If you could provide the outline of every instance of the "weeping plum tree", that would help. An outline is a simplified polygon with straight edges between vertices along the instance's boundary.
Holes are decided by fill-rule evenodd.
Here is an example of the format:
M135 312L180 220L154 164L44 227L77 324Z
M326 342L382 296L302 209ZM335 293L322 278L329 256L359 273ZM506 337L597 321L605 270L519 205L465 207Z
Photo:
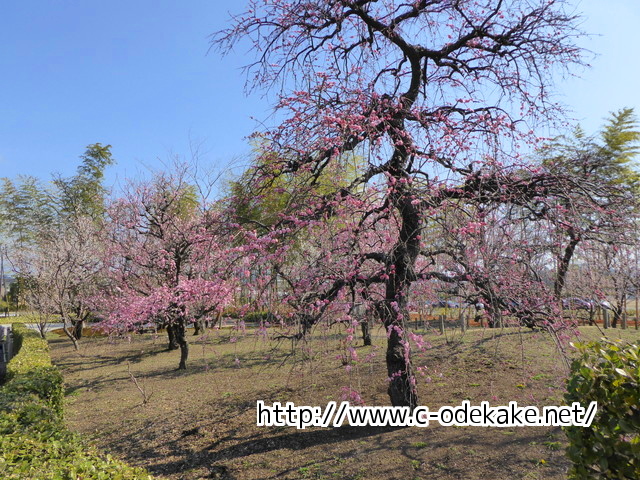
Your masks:
M245 42L258 57L247 68L249 86L266 88L278 96L274 106L283 122L260 135L269 145L269 162L256 161L255 188L257 192L284 174L299 181L299 189L312 188L325 170L340 162L346 153L354 152L364 159L352 181L334 192L311 199L307 194L303 203L290 202L274 229L326 219L346 213L358 217L350 234L357 238L367 228L376 228L376 220L394 223L386 242L371 243L367 252L353 248L349 272L340 278L330 277L323 290L316 292L318 302L326 303L337 297L345 288L356 288L365 299L369 288L383 293L374 306L389 335L386 358L391 402L395 405L418 405L406 327L408 294L412 283L439 277L444 273L417 267L423 257L429 265L430 246L425 227L429 218L442 208L454 208L458 204L514 203L535 210L537 199L549 193L555 182L545 173L523 164L517 148L537 142L532 129L537 121L552 118L557 112L548 89L557 70L581 63L581 52L572 42L579 33L570 7L561 0L418 0L409 2L356 0L320 1L252 0L244 13L234 17L231 27L214 35L213 41L224 53ZM359 201L364 191L369 201Z

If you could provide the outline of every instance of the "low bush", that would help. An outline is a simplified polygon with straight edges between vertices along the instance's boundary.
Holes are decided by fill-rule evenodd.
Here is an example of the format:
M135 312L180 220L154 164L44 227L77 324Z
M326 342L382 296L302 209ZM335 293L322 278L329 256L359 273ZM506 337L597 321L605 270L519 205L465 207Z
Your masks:
M256 311L247 313L243 318L243 321L246 323L274 322L278 319L276 317L272 312L264 310L266 311Z
M0 324L11 324L32 323L33 321L33 316L25 312L23 312L18 315L5 317L0 313Z
M640 345L604 340L599 342L577 345L579 356L573 362L565 396L567 404L578 402L584 407L594 400L598 403L597 413L590 427L565 427L569 442L567 453L573 464L570 474L571 478L584 479L640 479Z
M0 471L3 479L62 479L105 480L116 479L139 480L153 479L148 473L141 469L131 467L107 455L102 455L85 443L81 437L69 431L63 421L63 400L64 396L63 379L58 369L51 364L47 343L35 332L27 329L22 325L14 324L14 337L20 348L18 354L9 362L7 370L7 382L0 389Z
M234 319L238 319L241 317L240 310L239 308L235 307L228 307L224 309L222 313L222 317L232 318Z

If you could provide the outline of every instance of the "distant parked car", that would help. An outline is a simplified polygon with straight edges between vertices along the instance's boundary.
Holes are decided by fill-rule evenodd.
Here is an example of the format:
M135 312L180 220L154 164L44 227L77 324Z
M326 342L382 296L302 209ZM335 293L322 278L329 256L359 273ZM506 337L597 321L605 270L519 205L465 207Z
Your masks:
M137 333L144 334L142 333L147 333L151 332L152 333L157 331L157 324L154 322L147 322L137 327Z
M448 300L438 300L436 301L430 302L429 305L430 306L434 308L460 308L460 304L456 302Z
M562 300L562 304L563 308L567 309L578 310L591 310L597 306L596 302L591 300L577 297L569 297L571 298L566 298Z
M609 310L613 310L613 307L611 303L605 300L606 301L598 301L596 302L596 306L600 306L602 308Z

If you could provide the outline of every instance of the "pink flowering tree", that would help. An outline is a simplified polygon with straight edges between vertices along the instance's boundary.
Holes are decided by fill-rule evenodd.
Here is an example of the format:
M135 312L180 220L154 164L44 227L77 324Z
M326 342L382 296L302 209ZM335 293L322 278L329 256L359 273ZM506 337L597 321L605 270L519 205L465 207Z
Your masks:
M549 89L556 71L580 62L580 50L574 46L576 20L561 0L418 0L413 2L350 0L313 2L272 0L252 0L244 13L233 17L232 27L216 34L213 41L224 51L246 46L256 53L256 60L246 68L250 86L264 86L277 95L276 106L281 123L262 134L270 149L269 161L257 161L256 192L283 176L296 179L299 191L312 190L325 170L340 163L350 151L364 158L352 180L339 190L287 204L277 228L341 216L344 210L358 217L350 234L354 240L384 219L394 225L384 242L373 243L369 251L351 250L347 274L329 280L316 294L318 301L332 301L344 288L371 289L382 293L374 308L388 332L386 359L391 403L415 407L417 400L406 322L411 284L439 277L442 271L415 268L422 262L428 265L431 257L427 226L430 218L442 208L457 208L462 204L514 203L534 210L536 198L545 195L555 184L546 173L525 165L517 149L537 142L532 129L538 120L547 120L557 113ZM351 205L372 189L378 192L355 209Z
M187 169L180 169L172 174L159 174L152 181L131 186L124 196L112 202L108 210L110 230L107 234L108 244L106 265L109 281L108 287L94 300L106 319L101 323L105 329L118 331L136 329L150 321L167 328L171 348L180 348L179 369L185 369L189 350L186 334L187 325L220 312L232 299L234 288L234 262L232 256L232 232L227 230L216 207L198 196L198 189L188 182Z

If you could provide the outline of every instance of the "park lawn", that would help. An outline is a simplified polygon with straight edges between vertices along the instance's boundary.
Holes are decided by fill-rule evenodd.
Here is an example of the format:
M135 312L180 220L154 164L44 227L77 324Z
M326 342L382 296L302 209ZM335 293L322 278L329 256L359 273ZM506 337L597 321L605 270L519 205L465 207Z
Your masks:
M564 479L568 464L562 452L566 444L563 432L556 427L495 428L430 426L426 428L345 427L332 429L256 426L256 400L324 406L329 400L341 401L345 386L359 391L366 405L388 405L384 359L385 333L377 330L372 347L356 347L359 361L348 370L343 364L343 336L328 332L319 332L293 351L290 340L264 342L250 330L243 336L223 329L193 340L187 371L177 371L178 353L165 351L166 337L143 334L117 340L97 337L84 339L78 353L65 338L49 336L54 363L62 369L67 386L67 420L71 429L91 436L98 447L158 476L173 479L387 479ZM568 367L549 336L524 329L471 329L466 332L448 331L446 337L432 331L425 333L431 347L415 355L415 366L426 366L426 374L418 379L420 402L434 410L443 405L458 405L467 398L473 405L487 399L492 405L505 405L512 399L523 405L558 405L561 401ZM640 333L636 330L607 330L610 337L638 341ZM590 340L602 336L596 327L582 327L581 336ZM143 396L131 380L129 369L150 399L143 406Z

